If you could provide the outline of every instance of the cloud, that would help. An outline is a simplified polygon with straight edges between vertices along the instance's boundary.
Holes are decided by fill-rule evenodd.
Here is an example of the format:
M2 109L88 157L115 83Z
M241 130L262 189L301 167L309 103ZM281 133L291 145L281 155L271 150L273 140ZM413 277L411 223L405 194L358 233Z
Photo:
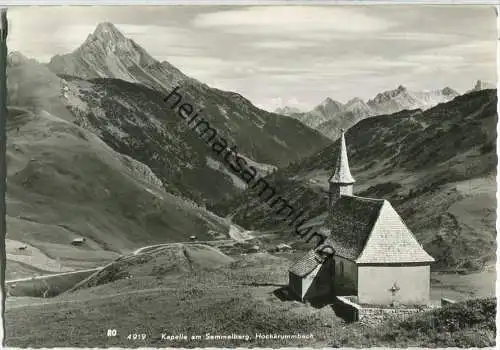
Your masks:
M258 34L299 35L315 33L333 33L337 32L346 33L370 33L384 31L395 25L390 21L371 16L358 9L336 6L254 6L245 8L200 14L193 21L194 26L201 28L216 28L220 30L236 34Z
M479 55L483 54L490 55L496 55L496 49L497 43L493 40L473 40L475 41L464 42L457 44L450 45L437 49L441 53L460 55Z
M496 69L496 33L494 29L494 14L484 7L436 6L317 6L83 6L9 7L9 50L18 50L27 56L46 61L56 54L68 53L78 47L95 28L98 23L106 21L114 23L120 31L140 45L156 59L168 61L186 74L212 86L240 93L261 106L296 105L305 110L310 109L327 96L345 101L355 96L371 98L378 92L396 87L400 84L416 89L431 89L448 85L460 91L468 90L477 79L494 81Z
M266 106L269 110L273 111L278 108L287 107L285 106L297 108L300 110L304 111L308 109L308 103L305 102L300 100L299 98L293 96L291 97L286 98L278 97L270 98L263 101L262 105Z
M313 47L319 45L318 43L310 41L303 41L281 40L274 40L272 41L261 41L246 43L246 45L250 46L257 49L285 50L292 50L309 47Z
M420 50L412 54L403 55L398 58L403 61L416 64L419 69L415 73L422 73L434 71L456 71L470 68L471 67L484 65L486 63L493 67L496 55L496 43L492 41L475 40L477 41L464 42L459 44L454 44L431 49Z
M379 34L375 36L376 39L381 40L408 41L408 40L412 41L435 42L439 42L443 41L447 42L460 39L460 35L431 32L392 32L386 33Z
M220 81L224 79L235 80L254 75L258 66L254 61L241 59L242 60L232 60L206 56L169 56L169 62L184 72L188 72L189 75L208 84L213 84L217 78Z
M44 7L30 6L8 8L9 28L8 49L22 51L25 55L42 60L46 60L56 54L64 54L72 51L82 44L89 34L93 32L99 22L111 22L126 36L134 40L142 46L151 54L160 59L165 59L170 55L203 55L202 50L211 43L206 40L204 36L194 32L182 23L177 26L176 17L182 16L173 12L178 8L170 6L156 6L152 7L142 6L48 6ZM200 36L200 40L192 39ZM169 16L171 20L165 21Z

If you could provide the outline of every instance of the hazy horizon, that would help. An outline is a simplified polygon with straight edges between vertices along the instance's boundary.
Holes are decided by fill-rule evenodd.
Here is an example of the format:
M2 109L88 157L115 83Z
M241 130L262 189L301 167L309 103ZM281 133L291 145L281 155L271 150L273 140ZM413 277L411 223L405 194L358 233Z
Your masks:
M46 63L53 55L69 53L79 47L100 22L111 22L126 36L132 39L159 61L168 61L187 75L216 88L238 92L260 107L269 110L285 106L296 107L302 110L311 109L327 97L342 102L358 97L366 100L385 90L391 90L402 84L410 90L437 90L448 86L462 93L472 88L477 79L496 84L496 49L497 39L495 10L492 6L379 5L375 6L231 6L209 5L204 6L43 6L10 7L8 14L10 27L8 43L10 51L19 51L27 57Z

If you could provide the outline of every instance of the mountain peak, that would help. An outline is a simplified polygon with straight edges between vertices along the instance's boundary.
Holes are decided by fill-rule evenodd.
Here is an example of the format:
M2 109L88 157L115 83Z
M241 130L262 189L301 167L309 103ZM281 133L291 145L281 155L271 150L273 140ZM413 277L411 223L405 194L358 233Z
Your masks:
M285 106L284 107L278 108L275 109L274 113L280 114L282 115L289 116L295 114L301 113L301 110L295 107Z
M481 80L477 80L473 89L473 91L483 90L486 89L495 88L495 85L488 82L483 81Z
M342 104L341 103L334 100L329 97L327 97L320 105L326 108L327 108L330 106L334 108L340 109L342 106Z
M459 95L458 92L457 92L451 88L447 86L446 85L441 91L442 94L448 96L457 96Z
M54 72L79 77L84 79L99 78L115 78L131 82L141 82L150 87L159 88L160 83L157 77L163 74L172 75L168 81L177 80L183 74L175 70L170 70L166 67L160 67L158 62L141 47L121 33L113 23L103 22L97 25L93 33L88 36L85 42L72 52L68 54L54 56L49 63L49 68ZM145 76L144 72L137 73L137 70L151 69L151 73Z
M121 33L116 27L113 23L109 22L102 22L97 25L95 30L94 33L95 35L103 33L117 33L121 34Z
M8 53L8 59L19 60L23 61L27 61L29 59L19 51L10 51L12 52Z
M408 94L408 90L403 85L399 85L396 89L392 90L388 90L377 94L374 99L368 101L368 105L370 105L386 103L394 98L395 98L400 95L406 95Z
M364 102L361 98L357 97L355 97L351 99L345 104L347 105L360 104L364 104Z
M7 61L9 66L16 66L24 64L30 62L34 62L34 60L27 57L20 52L18 51L13 51L8 54Z
M324 117L330 118L334 115L342 111L343 107L344 106L340 103L334 100L329 97L328 97L312 110L318 113Z
M125 36L117 29L115 25L109 22L102 22L97 25L95 30L94 30L93 34L89 35L87 41L92 41L96 39L106 42L110 41L113 42L117 42L127 40Z
M321 103L324 105L335 102L329 97L328 97Z

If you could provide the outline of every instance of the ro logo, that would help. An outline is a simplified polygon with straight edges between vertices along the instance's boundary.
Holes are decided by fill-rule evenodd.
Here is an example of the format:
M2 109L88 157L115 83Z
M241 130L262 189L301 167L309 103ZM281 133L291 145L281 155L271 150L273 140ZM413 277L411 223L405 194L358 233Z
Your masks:
M113 337L117 335L117 330L115 329L108 329L107 332L107 336L109 337Z

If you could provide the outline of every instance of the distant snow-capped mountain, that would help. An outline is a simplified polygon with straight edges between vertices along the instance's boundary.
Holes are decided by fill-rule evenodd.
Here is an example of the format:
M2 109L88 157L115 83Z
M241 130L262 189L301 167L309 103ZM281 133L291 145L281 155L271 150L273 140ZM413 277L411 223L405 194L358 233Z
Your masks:
M493 89L497 87L494 84L480 80L477 80L472 90L469 91L476 91L488 89Z
M372 114L372 110L370 108L364 101L359 98L356 97L348 101L345 106L344 111L346 112L350 112L354 114L359 116L364 117L368 116Z
M330 98L326 98L323 102L310 111L305 113L298 113L291 116L308 126L315 129L321 124L329 120L339 113L343 111L343 105L339 102L335 101Z
M301 110L295 107L285 106L283 107L274 109L274 113L287 116L290 116L294 114L301 113Z
M456 91L448 87L440 90L428 91L410 91L404 86L400 85L397 89L383 92L376 95L374 99L368 101L367 103L373 111L372 115L389 114L395 113L405 109L419 109L426 110L440 103L447 102L459 95Z
M343 104L328 98L309 112L291 115L292 117L334 139L338 136L338 128L348 128L365 118L372 116L386 114L392 114L407 109L417 109L426 110L440 103L447 102L459 95L456 91L448 87L439 90L429 91L410 91L405 87L401 85L395 89L382 92L366 102L361 99L356 97Z
M342 111L343 111L343 104L328 97L321 104L316 107L315 107L313 111L316 111L325 115L333 115Z

